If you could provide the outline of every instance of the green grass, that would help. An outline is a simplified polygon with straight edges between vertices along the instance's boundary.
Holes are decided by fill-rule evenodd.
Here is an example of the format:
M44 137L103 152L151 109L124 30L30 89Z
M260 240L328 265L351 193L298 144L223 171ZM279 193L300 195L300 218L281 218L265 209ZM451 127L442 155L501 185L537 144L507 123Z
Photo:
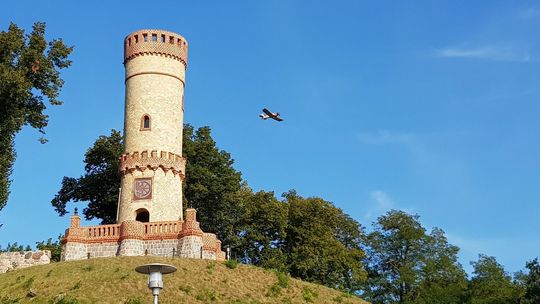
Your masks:
M336 303L365 304L360 298L353 296L344 296L342 292L322 286L293 279L282 273L267 271L256 267L239 264L232 268L224 262L192 259L148 257L118 257L116 258L99 258L87 260L56 263L22 269L0 275L0 303L115 303L134 304L151 302L151 294L147 287L147 277L134 271L135 266L153 262L171 264L177 267L177 272L164 276L164 288L161 293L160 303L186 303L201 304L206 303L269 304ZM30 287L36 292L37 296L31 298L27 296Z

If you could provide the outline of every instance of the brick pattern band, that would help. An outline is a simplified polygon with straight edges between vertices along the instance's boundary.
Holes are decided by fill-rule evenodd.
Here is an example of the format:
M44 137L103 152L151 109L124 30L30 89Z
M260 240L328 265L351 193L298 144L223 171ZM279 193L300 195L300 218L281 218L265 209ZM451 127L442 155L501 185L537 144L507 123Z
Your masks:
M134 32L127 36L124 41L124 63L137 56L154 55L166 56L180 61L187 67L187 63L188 45L186 39L182 36L176 33L167 31L152 29L147 29Z
M169 152L152 150L154 151L150 151L136 152L123 154L120 158L120 173L123 175L137 170L142 171L149 169L156 170L160 168L166 172L171 171L174 175L178 174L184 181L185 174L186 159L179 155Z

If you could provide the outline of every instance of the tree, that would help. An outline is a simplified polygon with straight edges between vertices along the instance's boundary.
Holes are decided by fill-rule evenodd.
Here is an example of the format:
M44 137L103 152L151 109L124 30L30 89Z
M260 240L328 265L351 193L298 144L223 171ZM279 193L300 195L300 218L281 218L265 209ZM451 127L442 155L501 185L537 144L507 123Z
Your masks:
M6 248L4 249L1 248L1 245L0 248L0 252L20 252L24 250L24 246L22 245L20 245L16 242L12 243L14 244L8 243ZM27 248L29 247L27 244Z
M433 228L430 235L426 236L425 248L423 246L424 259L421 263L420 276L420 283L413 303L418 304L441 304L464 303L467 285L466 273L459 262L457 256L459 249L457 246L449 244L443 230L439 228Z
M525 278L525 296L524 294L525 303L529 304L533 304L540 303L540 265L537 258L533 259L533 260L526 263L526 267L529 271Z
M94 143L92 147L87 150L84 161L85 165L85 174L79 178L63 177L61 188L51 202L56 211L62 216L67 213L66 206L69 201L80 202L88 202L88 206L82 211L87 220L95 218L101 219L102 224L106 224L115 223L118 197L118 190L120 186L119 163L119 158L123 151L123 138L119 131L111 130L110 136L100 136Z
M191 207L196 208L198 218L204 231L216 233L218 237L225 243L237 247L242 208L238 197L242 184L241 173L233 168L234 161L228 152L218 149L215 142L211 136L211 130L208 126L202 127L195 131L193 127L187 123L184 127L183 140L183 156L187 158L186 177L184 185L184 203Z
M44 113L47 101L52 105L58 105L63 104L58 98L63 81L60 77L60 70L68 67L71 63L68 57L73 48L65 45L61 39L54 39L48 42L45 38L45 23L38 22L33 25L32 33L25 36L23 30L13 23L10 24L8 31L0 31L0 211L7 202L9 194L10 178L16 156L14 145L15 135L26 125L36 128L43 134L48 122L48 116ZM43 144L46 140L43 137L39 139Z
M418 215L410 215L402 211L392 210L378 218L374 226L374 231L368 235L366 240L367 254L366 262L368 273L368 279L364 296L374 303L462 303L463 294L466 286L466 276L461 266L457 261L458 248L448 243L443 231L438 228L434 228L431 233L427 234L425 228L420 224Z
M184 203L198 210L198 218L204 231L217 233L218 237L227 244L238 245L238 238L242 208L238 197L241 186L241 174L232 167L233 161L228 153L217 148L209 127L202 127L195 131L191 125L185 124L184 129L183 155L188 159L186 170L186 179L184 185ZM88 206L82 211L86 219L99 218L103 224L115 223L118 199L118 188L120 187L119 158L124 151L122 135L117 130L112 130L110 136L100 136L85 154L85 174L79 178L63 177L61 188L51 202L56 211L62 216L67 213L66 207L68 202L88 202Z
M425 243L425 230L418 221L418 215L409 215L402 211L393 210L378 218L375 224L375 230L367 236L368 255L367 264L369 277L368 281L367 298L375 303L408 303L420 281L420 274L418 270L421 266L422 256L422 248Z
M480 254L478 261L470 262L474 269L472 278L469 284L469 304L505 304L520 303L520 297L518 288L513 283L511 278L501 265L496 261L495 257Z
M46 242L44 241L36 242L36 248L39 250L49 250L51 253L51 261L55 262L59 262L61 258L62 245L61 245L60 241L63 235L59 234L57 242L52 242L52 238L49 238Z
M242 222L240 236L240 245L237 251L240 253L243 262L266 268L275 269L282 271L287 271L287 257L284 247L288 217L288 205L276 199L273 192L268 192L260 191L254 194L249 188L243 186L241 200L245 210L241 216Z
M360 244L362 235L362 230L360 225L341 210L330 203L320 198L303 198L294 191L289 191L284 196L289 209L288 214L288 224L286 232L285 246L290 274L294 277L350 292L354 292L359 290L366 277L366 273L361 262L365 256Z

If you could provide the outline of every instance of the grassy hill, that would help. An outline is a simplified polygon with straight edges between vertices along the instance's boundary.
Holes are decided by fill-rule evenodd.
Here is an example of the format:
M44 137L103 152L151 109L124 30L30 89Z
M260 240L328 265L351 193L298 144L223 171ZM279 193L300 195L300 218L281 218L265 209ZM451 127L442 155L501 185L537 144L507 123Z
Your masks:
M177 272L164 276L164 286L160 298L160 303L229 303L234 304L281 303L367 303L359 298L322 286L293 279L281 274L255 267L240 264L235 268L230 268L221 262L191 259L147 257L117 257L65 262L26 268L0 275L0 303L132 303L151 303L151 295L147 285L147 276L135 272L134 267L153 262L171 264L177 267ZM36 295L29 295L30 290Z

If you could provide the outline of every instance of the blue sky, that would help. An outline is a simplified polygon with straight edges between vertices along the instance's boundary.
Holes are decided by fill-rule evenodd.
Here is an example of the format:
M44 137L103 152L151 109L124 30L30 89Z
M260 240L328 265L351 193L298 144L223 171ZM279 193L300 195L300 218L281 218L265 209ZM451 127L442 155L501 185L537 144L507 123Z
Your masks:
M66 104L48 109L47 145L38 144L39 133L26 127L16 138L17 159L9 203L0 213L0 244L16 241L27 244L59 235L68 225L69 217L58 217L49 203L59 188L63 176L79 177L83 172L83 154L98 136L123 127L124 84L122 58L124 36L140 28L162 28L185 35L190 47L185 96L185 120L196 126L210 125L219 147L231 153L237 167L254 190L275 191L278 195L294 187L302 196L320 196L335 203L369 229L376 217L393 208L420 214L423 226L443 228L452 243L461 247L460 259L468 271L479 253L493 255L512 272L523 268L526 261L538 256L540 251L540 119L540 40L537 31L540 25L540 3L532 1L369 1L196 1L134 1L114 3L59 1L12 1L0 19L0 29L6 30L11 20L29 31L34 21L46 21L48 38L61 37L75 48L72 67L62 73L65 83L61 96ZM286 122L261 121L257 116L263 106L282 113Z

